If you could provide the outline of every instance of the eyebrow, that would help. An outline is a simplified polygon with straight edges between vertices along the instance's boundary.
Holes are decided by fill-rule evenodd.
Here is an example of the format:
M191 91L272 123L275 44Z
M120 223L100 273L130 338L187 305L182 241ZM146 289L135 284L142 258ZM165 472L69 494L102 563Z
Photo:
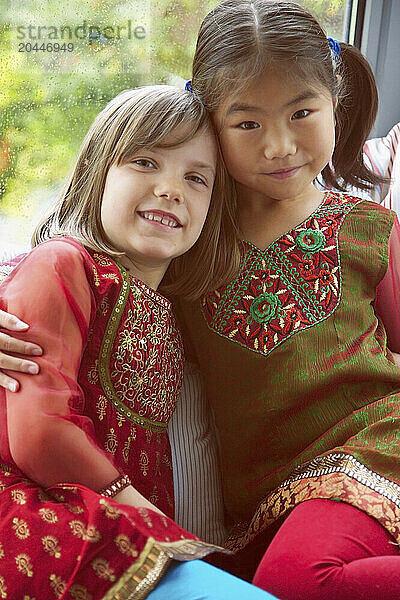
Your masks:
M241 112L253 112L264 113L265 111L261 108L257 106L241 103L233 103L228 109L226 115L227 116L234 113ZM285 104L283 108L287 108L306 100L316 99L320 96L316 91L310 90L306 90L295 97Z
M215 173L215 169L208 163L204 163L200 161L196 161L192 163L191 164L190 166L194 168L198 168L208 170L212 172L213 173Z

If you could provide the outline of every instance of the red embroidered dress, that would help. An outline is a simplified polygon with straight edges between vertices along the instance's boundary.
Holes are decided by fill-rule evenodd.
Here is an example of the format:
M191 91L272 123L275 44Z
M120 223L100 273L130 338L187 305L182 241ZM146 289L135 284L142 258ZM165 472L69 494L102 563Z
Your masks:
M24 258L0 287L1 308L13 312L31 324L28 337L46 350L40 360L40 373L37 377L21 376L21 391L15 395L0 389L1 424L0 435L0 598L68 598L82 600L144 598L157 582L172 557L186 559L206 554L212 549L177 526L172 520L150 510L133 508L102 497L97 493L122 473L128 474L134 487L169 516L173 518L173 483L170 449L166 429L180 390L183 358L181 342L169 301L138 280L131 279L125 269L116 265L108 256L87 251L75 241L65 238L44 242Z
M201 304L183 304L183 320L206 381L207 396L213 408L220 439L222 474L227 523L235 526L227 544L230 549L240 550L297 503L313 498L333 498L350 503L374 517L400 542L400 373L389 350L400 352L400 245L399 226L393 213L373 203L343 194L327 193L323 203L310 217L262 251L247 242L242 269L234 282L207 295Z

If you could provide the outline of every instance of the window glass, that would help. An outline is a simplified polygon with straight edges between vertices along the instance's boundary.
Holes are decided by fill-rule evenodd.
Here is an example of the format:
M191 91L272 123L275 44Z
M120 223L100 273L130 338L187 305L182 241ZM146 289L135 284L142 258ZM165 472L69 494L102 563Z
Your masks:
M66 2L58 0L2 0L0 34L0 259L5 251L17 252L28 247L33 227L50 203L54 202L63 180L70 169L84 134L95 116L112 96L124 89L151 83L168 83L182 85L182 79L189 78L197 30L203 17L217 2L208 0L73 0ZM351 2L344 0L302 0L302 4L320 20L329 35L341 40L346 39Z

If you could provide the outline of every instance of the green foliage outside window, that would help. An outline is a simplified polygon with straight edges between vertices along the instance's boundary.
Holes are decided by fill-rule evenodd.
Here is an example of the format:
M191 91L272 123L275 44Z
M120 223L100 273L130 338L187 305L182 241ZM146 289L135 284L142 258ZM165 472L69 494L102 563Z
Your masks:
M23 3L11 0L2 0L7 3L2 12L0 26L0 212L8 217L35 215L42 204L55 196L58 186L70 169L83 136L95 116L110 99L123 89L153 83L177 83L180 78L189 79L197 31L202 18L217 2L208 0L71 0L64 2L57 0L29 0ZM303 0L303 4L317 16L330 35L342 39L343 19L346 0ZM69 28L81 26L79 33L83 39L68 39ZM67 49L54 51L55 44L65 43L75 43L72 53ZM32 43L30 52L17 51L22 43ZM137 27L137 37L128 38L128 22L132 31ZM118 25L120 29L120 40L116 34ZM94 28L89 37L89 25ZM62 25L64 38L60 38ZM33 39L28 39L29 30Z

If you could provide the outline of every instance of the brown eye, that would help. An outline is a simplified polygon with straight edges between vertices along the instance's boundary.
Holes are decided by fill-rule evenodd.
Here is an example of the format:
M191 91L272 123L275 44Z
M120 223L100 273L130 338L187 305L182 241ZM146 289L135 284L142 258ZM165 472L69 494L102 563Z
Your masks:
M307 109L303 109L298 111L297 111L293 114L292 119L294 120L298 119L302 119L308 116L311 112L311 111Z
M203 184L201 185L207 186L207 185L206 181L202 178L196 175L191 175L187 176L188 180L192 181L196 183Z
M132 161L132 163L137 165L141 167L147 168L151 168L155 167L154 163L148 159L140 158Z
M246 130L259 128L259 124L253 121L246 121L239 124L239 128Z

